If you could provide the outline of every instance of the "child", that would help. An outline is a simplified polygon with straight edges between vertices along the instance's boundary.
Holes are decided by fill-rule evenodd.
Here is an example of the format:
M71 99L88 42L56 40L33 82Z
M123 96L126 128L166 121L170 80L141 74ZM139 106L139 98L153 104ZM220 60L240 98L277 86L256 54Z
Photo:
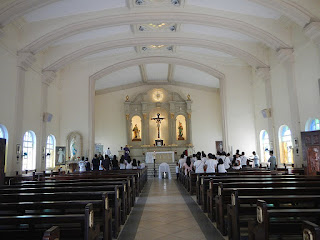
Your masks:
M176 166L176 171L177 181L179 177L179 164L177 161Z

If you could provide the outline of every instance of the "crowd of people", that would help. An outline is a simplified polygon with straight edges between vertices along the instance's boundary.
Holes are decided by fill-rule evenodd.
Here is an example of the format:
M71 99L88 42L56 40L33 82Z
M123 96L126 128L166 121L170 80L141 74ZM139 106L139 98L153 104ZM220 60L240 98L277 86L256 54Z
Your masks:
M110 170L129 169L141 169L145 168L145 163L140 163L142 162L135 160L137 159L131 159L130 155L130 151L127 145L124 149L124 156L123 154L118 162L117 157L118 156L114 155L112 157L111 152L109 147L104 157L101 153L95 155L91 163L89 161L87 157L86 160L83 156L80 162L79 160L79 170L80 172L91 171L106 171Z
M257 168L260 162L259 157L254 150L251 156L247 157L244 152L240 152L240 150L236 150L235 155L231 156L230 153L223 152L219 152L215 155L210 152L207 156L203 151L193 155L188 157L184 152L179 160L176 165L176 170L177 178L179 173L179 169L183 168L186 175L191 171L193 171L196 173L227 173L230 169L237 170L251 166ZM270 170L276 170L276 159L273 155L273 151L270 151L270 157L268 161L270 164Z

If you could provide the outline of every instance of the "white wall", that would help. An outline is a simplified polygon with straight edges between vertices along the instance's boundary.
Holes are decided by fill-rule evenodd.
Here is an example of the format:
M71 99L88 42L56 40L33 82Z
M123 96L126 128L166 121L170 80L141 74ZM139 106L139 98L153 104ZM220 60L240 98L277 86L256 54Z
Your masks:
M116 154L119 149L127 143L124 104L126 95L129 95L131 99L140 93L159 86L144 86L95 96L95 99L96 143L100 143L104 145L104 149L110 148L112 152ZM174 86L162 88L172 91L177 92L183 96L190 94L193 102L192 107L192 137L194 146L196 151L215 152L215 141L222 140L222 134L221 111L219 93Z

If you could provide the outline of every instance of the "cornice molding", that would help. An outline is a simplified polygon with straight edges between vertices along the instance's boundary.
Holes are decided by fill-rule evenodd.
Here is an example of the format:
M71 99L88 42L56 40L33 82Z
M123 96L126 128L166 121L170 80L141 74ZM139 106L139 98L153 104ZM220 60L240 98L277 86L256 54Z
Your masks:
M254 2L266 7L274 10L280 13L281 13L289 18L294 22L303 27L307 25L311 20L313 17L311 13L307 10L301 6L291 0L248 0Z
M312 40L320 47L320 22L312 22L308 24L304 29L305 34Z
M4 8L0 9L0 26L5 26L18 17L22 16L27 13L44 6L48 4L50 4L58 1L60 0L16 0L4 7Z
M17 57L18 55L18 61L17 66L21 68L26 71L29 69L36 60L35 56L32 53L28 52L18 52Z
M56 78L56 73L53 71L42 71L42 82L45 84L49 86Z
M288 61L292 62L294 59L294 54L293 56L294 50L295 49L290 48L287 48L283 49L279 49L277 52L277 56L280 63L283 63Z
M245 34L257 39L273 49L286 48L290 48L292 43L285 42L268 31L251 24L235 19L218 16L214 16L207 14L194 13L177 11L178 12L159 12L145 13L141 12L140 14L134 13L127 13L115 16L107 16L81 21L66 25L51 31L37 39L23 48L21 51L28 51L34 53L41 51L52 43L70 36L86 31L95 29L115 26L136 24L144 22L174 22L178 24L183 23L189 23L224 28Z
M260 67L268 67L268 65L258 58L250 53L246 51L228 44L209 40L205 39L191 38L181 37L153 37L135 36L137 37L118 39L112 40L84 47L64 56L57 60L53 63L46 67L45 66L45 70L57 71L67 65L86 56L99 52L117 48L132 47L139 45L148 44L161 44L184 45L188 45L198 47L207 48L215 50L224 52L237 57L243 60L255 68Z

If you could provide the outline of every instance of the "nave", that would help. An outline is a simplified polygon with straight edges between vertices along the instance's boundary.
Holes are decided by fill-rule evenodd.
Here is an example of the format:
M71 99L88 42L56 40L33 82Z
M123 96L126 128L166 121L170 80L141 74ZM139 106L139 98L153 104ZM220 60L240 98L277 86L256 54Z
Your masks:
M159 180L155 178L154 180L149 179L132 212L120 235L119 240L147 240L166 239L175 240L188 239L196 240L213 239L217 240L224 239L207 217L201 210L194 200L176 180L171 180L165 179Z

